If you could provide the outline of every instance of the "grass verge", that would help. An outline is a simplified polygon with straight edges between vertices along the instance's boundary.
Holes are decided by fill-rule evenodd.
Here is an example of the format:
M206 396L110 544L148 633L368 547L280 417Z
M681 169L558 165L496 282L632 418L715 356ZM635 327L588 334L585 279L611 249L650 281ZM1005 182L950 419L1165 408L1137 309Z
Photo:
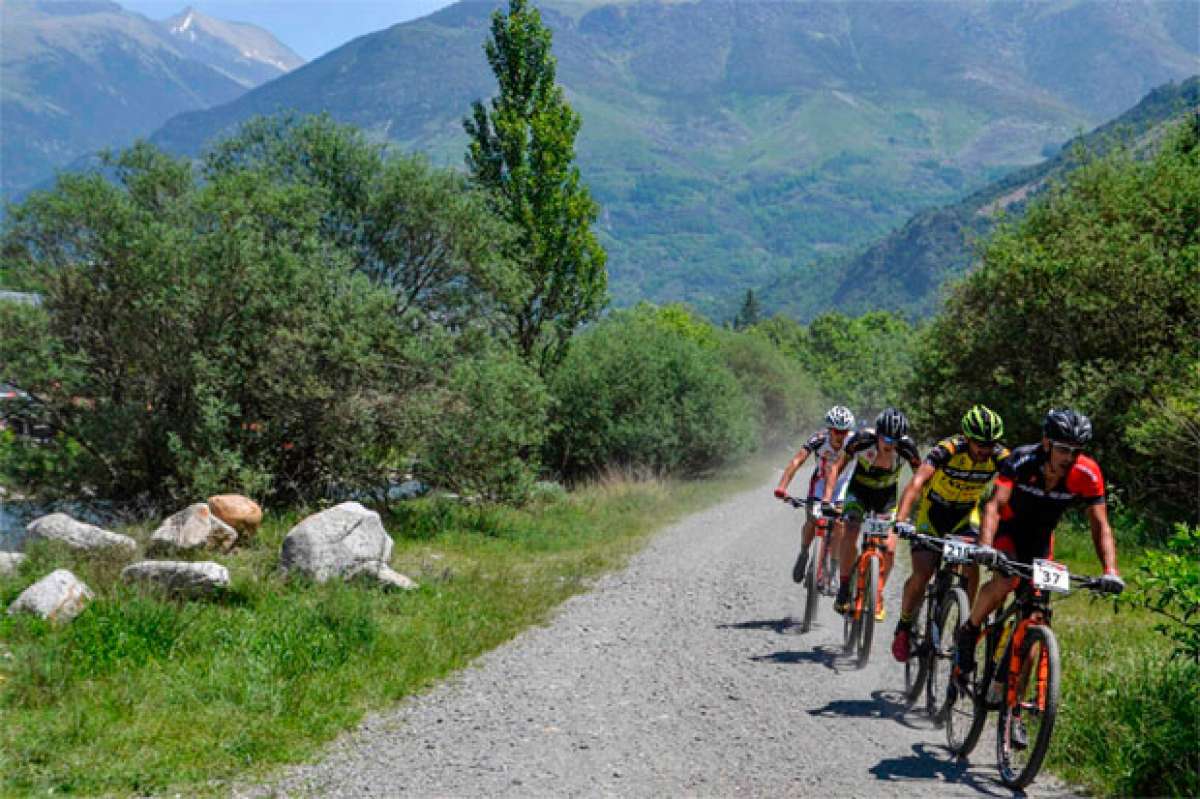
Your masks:
M586 589L594 576L621 565L653 529L767 479L768 462L761 459L717 479L689 482L610 479L525 509L474 507L429 500L407 503L384 520L396 541L391 565L421 583L417 591L393 595L354 585L284 581L277 574L279 543L300 514L270 517L251 548L221 559L230 569L234 584L222 602L176 602L118 581L121 560L86 557L48 546L33 546L18 576L0 579L0 600L7 606L26 585L58 566L70 568L94 589L98 598L72 623L59 629L30 618L0 615L0 793L145 794L180 788L218 792L230 780L260 774L273 765L305 759L365 714L420 690L531 625L545 622L559 602ZM147 530L128 531L145 538Z
M1054 628L1060 644L1063 679L1060 711L1049 756L1049 766L1061 777L1103 796L1200 796L1200 665L1183 658L1172 658L1172 642L1152 629L1157 619L1148 611L1123 606L1115 611L1113 600L1089 599L1083 591L1055 605ZM1080 573L1096 574L1100 571L1088 531L1078 525L1065 528L1057 537L1055 557ZM1122 572L1128 578L1136 573L1142 551L1122 543L1119 554Z

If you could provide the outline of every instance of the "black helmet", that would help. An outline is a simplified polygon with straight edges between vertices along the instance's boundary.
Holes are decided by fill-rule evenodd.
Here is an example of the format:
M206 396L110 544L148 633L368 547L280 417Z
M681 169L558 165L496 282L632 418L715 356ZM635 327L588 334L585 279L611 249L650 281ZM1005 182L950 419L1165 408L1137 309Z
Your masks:
M904 413L893 407L887 407L875 419L875 430L877 434L892 438L898 438L904 436L908 430L908 421Z
M1071 409L1052 409L1047 412L1042 427L1044 434L1049 440L1082 446L1086 444L1092 439L1092 425L1087 416L1078 413Z

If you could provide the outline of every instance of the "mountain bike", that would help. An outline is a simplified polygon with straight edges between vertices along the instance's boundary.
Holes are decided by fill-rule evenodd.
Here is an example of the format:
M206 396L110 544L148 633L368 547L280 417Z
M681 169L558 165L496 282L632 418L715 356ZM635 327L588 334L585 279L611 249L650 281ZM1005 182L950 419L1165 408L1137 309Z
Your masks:
M837 573L833 566L833 554L829 539L830 519L822 514L818 503L811 503L813 507L808 512L814 517L814 536L810 545L808 562L805 571L804 581L805 589L805 606L801 626L801 632L809 632L816 617L821 594L829 594L836 591L837 581ZM785 500L798 510L811 504L804 500L789 496Z
M1003 575L1021 577L1021 584L1006 607L992 615L978 637L984 651L973 675L956 675L947 686L946 734L950 749L961 758L967 756L978 742L990 710L998 711L996 751L1001 780L1008 788L1019 790L1030 784L1037 775L1049 747L1059 705L1060 665L1058 644L1051 628L1051 594L1071 592L1071 582L1091 591L1104 592L1098 579L1070 574L1066 566L1049 560L1035 559L1032 564L1023 564L1004 558L993 569Z
M910 703L916 703L924 687L927 714L940 723L944 718L947 694L945 688L950 678L953 662L953 646L958 626L968 618L969 608L967 575L962 567L971 564L970 553L975 547L970 540L953 536L943 538L914 533L900 536L909 540L913 547L939 553L941 560L938 570L927 586L923 602L913 623L909 657L905 663L905 696Z
M861 525L862 542L861 550L851 575L851 593L850 608L844 616L844 652L848 654L857 649L857 665L860 669L866 666L870 655L877 612L882 602L882 583L881 572L886 541L890 534L892 521L891 514L879 514L869 511Z

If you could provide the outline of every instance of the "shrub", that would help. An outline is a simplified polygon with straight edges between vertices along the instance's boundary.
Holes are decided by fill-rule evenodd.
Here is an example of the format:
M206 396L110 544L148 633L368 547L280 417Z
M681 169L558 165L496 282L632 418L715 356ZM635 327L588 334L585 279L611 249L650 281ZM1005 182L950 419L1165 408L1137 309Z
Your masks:
M1200 528L1179 524L1164 550L1148 550L1127 601L1132 601L1149 609L1163 619L1154 629L1169 636L1175 643L1175 654L1190 658L1200 664Z
M174 160L144 144L113 158L115 183L97 174L62 176L53 191L36 194L11 212L4 239L4 255L36 280L46 300L40 308L0 307L0 359L6 379L32 394L37 412L78 449L55 470L39 466L24 477L55 476L60 491L94 490L101 497L120 500L141 496L179 501L220 488L274 497L312 496L333 478L375 479L386 466L382 456L400 428L398 395L412 383L393 313L393 295L353 272L342 250L316 233L324 205L320 192L302 185L275 183L266 172L243 171L195 182L187 160Z
M535 372L511 354L499 350L482 357L462 361L454 366L433 428L426 433L428 443L420 470L427 482L466 494L477 494L494 501L520 502L526 499L537 477L538 457L545 438L548 398L544 384Z
M789 358L766 338L741 332L721 331L719 353L724 363L736 377L754 409L761 433L761 444L769 446L792 440L803 426L821 418L824 403L813 379L803 372L798 362Z
M695 474L742 456L755 447L759 433L754 407L717 353L659 323L646 311L620 312L577 337L561 366L548 381L556 403L546 462L572 479L613 466Z

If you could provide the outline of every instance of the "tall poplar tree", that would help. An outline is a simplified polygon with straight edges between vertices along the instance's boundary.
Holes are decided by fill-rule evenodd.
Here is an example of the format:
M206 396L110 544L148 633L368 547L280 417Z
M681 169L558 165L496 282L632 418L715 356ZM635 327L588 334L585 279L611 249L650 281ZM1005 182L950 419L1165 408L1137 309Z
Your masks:
M492 15L491 33L484 50L498 82L499 94L490 101L490 110L478 100L463 125L470 139L466 162L473 178L490 193L498 212L518 230L511 255L525 267L529 289L509 307L514 339L522 355L543 374L562 360L570 337L581 323L595 318L607 301L606 254L590 228L600 209L581 180L575 161L574 143L580 128L580 117L566 102L562 87L556 83L556 61L551 50L551 32L541 21L540 12L527 0L511 0L507 14L499 10Z

